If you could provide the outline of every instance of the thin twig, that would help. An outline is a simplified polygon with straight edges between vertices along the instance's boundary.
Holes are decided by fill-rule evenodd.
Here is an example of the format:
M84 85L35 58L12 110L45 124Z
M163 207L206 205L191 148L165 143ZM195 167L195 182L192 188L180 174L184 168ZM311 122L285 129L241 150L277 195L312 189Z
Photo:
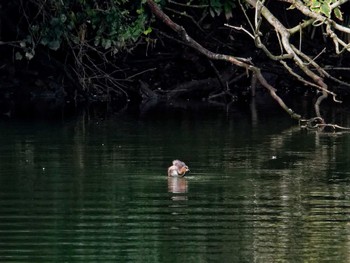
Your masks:
M149 72L157 70L157 68L149 68L151 69L147 69L143 71L137 73L126 78L129 80L134 78L138 76L146 73Z
M250 32L241 26L239 27L233 26L225 23L224 25L231 28L241 31L243 31L247 34L253 39L255 38Z
M184 7L191 8L200 8L200 9L209 7L209 5L197 5L187 4L179 3L171 0L167 1L172 4Z

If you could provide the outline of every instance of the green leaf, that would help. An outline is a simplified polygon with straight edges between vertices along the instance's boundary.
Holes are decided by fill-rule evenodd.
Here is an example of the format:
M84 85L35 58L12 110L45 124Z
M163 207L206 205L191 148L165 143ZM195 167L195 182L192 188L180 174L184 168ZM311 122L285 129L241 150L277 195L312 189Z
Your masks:
M53 50L55 50L55 51L59 49L60 45L60 41L58 40L52 40L54 41L50 41L48 44L48 47Z
M38 32L40 28L39 25L33 25L32 24L31 29L33 32Z
M323 3L320 9L321 14L322 13L329 18L330 18L331 12L331 8L329 3Z
M94 44L96 47L99 46L101 38L100 40L100 37L96 37L94 41Z
M311 7L309 8L315 9L319 9L321 6L321 2L317 1L318 0L313 0L311 3Z
M33 40L31 36L29 35L28 34L25 40L28 44L32 44L33 42Z
M112 44L110 39L107 39L105 42L104 48L107 49L109 49L111 47L111 43Z
M224 11L226 19L228 20L233 17L232 12L233 6L227 2L225 2L223 6L224 7Z
M144 13L144 12L143 8L139 8L141 9L137 9L136 12L138 15L139 15L143 13Z
M341 21L343 21L343 18L342 13L338 7L334 9L334 14L338 20L339 19Z
M152 31L152 28L150 27L147 28L147 29L143 31L144 36L145 35L149 35Z
M67 19L66 15L65 14L61 14L60 18L62 23L64 23Z
M16 52L15 55L15 59L18 60L22 60L23 58L22 54L20 52Z
M71 35L71 40L72 40L74 44L79 44L80 42L80 41L79 37L75 36L76 35Z
M56 26L56 25L60 24L61 20L59 18L53 17L50 22L50 23L52 26Z
M34 52L27 52L26 51L25 56L28 60L31 60L34 56Z
M46 46L49 42L49 40L45 37L43 37L40 41L40 43L44 46Z

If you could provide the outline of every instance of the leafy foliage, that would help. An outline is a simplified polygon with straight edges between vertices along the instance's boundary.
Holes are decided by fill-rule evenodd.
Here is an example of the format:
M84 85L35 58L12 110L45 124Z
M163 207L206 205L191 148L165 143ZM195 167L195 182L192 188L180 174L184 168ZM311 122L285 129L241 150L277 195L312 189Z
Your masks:
M149 34L152 30L146 26L148 18L143 5L144 0L135 1L131 0L63 0L59 1L53 0L30 0L24 11L28 15L30 10L35 10L35 12L31 11L32 16L28 16L29 32L28 37L24 39L21 46L26 54L31 53L27 58L33 58L35 47L39 44L46 46L52 50L58 50L65 44L77 44L88 43L102 49L111 50L115 53L133 43L143 34Z
M337 0L304 0L304 2L310 9L312 11L323 14L324 15L329 18L331 17L332 11L336 18L337 18L342 21L343 19L342 13L338 7L334 7L336 8L332 9L332 4L334 4L339 1Z
M209 0L210 9L210 13L212 17L217 16L223 14L225 15L226 19L230 19L232 16L232 9L236 7L235 3L234 2L236 1L228 0Z
M133 45L142 35L146 36L152 32L151 26L148 26L149 17L145 7L146 0L36 0L28 0L27 4L22 7L28 23L28 36L22 40L21 48L23 52L15 54L17 59L21 59L25 56L28 59L34 58L35 50L38 45L42 45L47 47L52 50L58 50L64 46L71 46L86 43L98 49L107 50L115 54L119 51ZM232 11L236 6L237 1L227 0L199 0L197 1L189 1L205 5L208 5L210 13L212 17L223 15L228 19L232 17ZM165 5L166 1L162 0L158 0L157 3Z

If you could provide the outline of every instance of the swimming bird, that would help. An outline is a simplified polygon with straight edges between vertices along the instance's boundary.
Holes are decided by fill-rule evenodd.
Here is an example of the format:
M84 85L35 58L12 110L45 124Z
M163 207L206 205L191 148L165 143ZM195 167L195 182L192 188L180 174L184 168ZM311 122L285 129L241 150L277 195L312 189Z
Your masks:
M168 176L184 176L186 172L188 172L190 171L187 165L183 162L179 160L174 160L172 163L172 167L171 165L168 169Z

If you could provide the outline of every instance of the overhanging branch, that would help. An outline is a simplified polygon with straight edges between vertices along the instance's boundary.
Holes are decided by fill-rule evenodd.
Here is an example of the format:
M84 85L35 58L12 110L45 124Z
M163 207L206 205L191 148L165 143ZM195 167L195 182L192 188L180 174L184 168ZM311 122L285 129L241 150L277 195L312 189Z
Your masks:
M268 90L270 94L277 102L292 118L296 119L300 119L302 117L289 108L284 102L276 93L276 89L269 84L263 76L260 69L251 64L240 60L235 57L230 55L220 54L212 52L205 48L187 34L186 30L181 26L176 23L170 19L170 17L165 14L153 0L147 0L147 3L153 14L170 28L176 32L182 39L185 42L190 46L207 57L214 60L221 60L230 62L235 65L245 69L252 72L256 77L263 87L264 87Z

